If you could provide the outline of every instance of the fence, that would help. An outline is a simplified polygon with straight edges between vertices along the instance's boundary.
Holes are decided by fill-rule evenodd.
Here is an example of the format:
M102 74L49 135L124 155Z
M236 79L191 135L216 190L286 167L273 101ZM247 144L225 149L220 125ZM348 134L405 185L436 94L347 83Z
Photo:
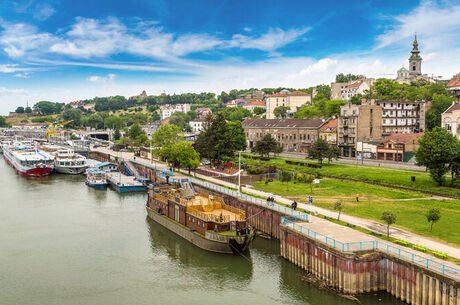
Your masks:
M455 279L460 279L460 270L432 260L390 244L377 240L357 242L350 242L346 243L339 241L310 229L304 227L296 223L296 219L293 220L286 217L281 217L281 224L287 227L293 227L291 228L309 237L334 248L345 252L349 252L369 250L374 250L391 255L400 259L413 263L417 265L451 277Z

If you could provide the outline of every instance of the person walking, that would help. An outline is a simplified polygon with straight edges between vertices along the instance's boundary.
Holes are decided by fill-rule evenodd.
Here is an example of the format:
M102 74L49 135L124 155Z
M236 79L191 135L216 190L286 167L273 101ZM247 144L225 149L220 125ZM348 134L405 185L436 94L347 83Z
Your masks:
M357 193L356 196L356 202L359 202L359 193Z

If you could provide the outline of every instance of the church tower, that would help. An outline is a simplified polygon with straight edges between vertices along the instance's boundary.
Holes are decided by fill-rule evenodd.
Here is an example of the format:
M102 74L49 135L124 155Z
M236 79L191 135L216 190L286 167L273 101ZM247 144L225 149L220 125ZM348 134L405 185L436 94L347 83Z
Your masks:
M418 44L416 36L416 32L413 44L413 48L411 52L411 55L409 59L409 72L411 76L419 76L422 74L421 71L421 65L422 59L420 55L420 51L418 49Z

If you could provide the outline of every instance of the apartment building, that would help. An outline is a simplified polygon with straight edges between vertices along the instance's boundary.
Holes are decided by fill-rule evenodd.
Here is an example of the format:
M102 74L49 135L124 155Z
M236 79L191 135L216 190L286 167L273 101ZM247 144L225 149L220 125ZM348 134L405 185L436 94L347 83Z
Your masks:
M340 116L338 120L338 145L342 152L342 155L346 157L357 157L357 142L364 142L380 140L382 136L382 108L377 105L355 105L350 103L340 107Z
M186 113L191 110L190 105L191 104L177 104L171 105L168 104L160 106L160 116L162 120L168 118L175 112L182 112Z
M266 115L267 119L275 119L274 110L275 108L281 106L285 106L289 107L288 116L294 114L302 106L306 104L311 104L312 100L311 95L307 93L301 91L297 91L291 92L287 90L282 90L281 92L266 96L265 102L266 100Z
M337 132L338 120L337 118L333 118L325 123L319 130L319 138L325 140L328 144L333 145L337 145Z
M365 78L367 79L362 79L354 81L351 81L347 83L331 83L331 99L336 100L350 100L354 96L359 94L364 95L365 91L370 89L375 80L371 78Z
M283 151L288 152L307 152L312 145L319 137L319 128L326 122L321 119L246 119L242 124L245 131L248 147L249 148L254 147L255 143L263 138L266 134L271 134L283 148Z

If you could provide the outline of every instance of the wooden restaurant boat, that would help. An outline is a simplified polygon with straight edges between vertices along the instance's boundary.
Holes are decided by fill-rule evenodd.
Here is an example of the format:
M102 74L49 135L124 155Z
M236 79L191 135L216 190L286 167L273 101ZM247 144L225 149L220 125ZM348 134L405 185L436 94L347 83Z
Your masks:
M149 218L158 223L197 246L205 250L219 253L240 254L248 250L249 245L252 241L255 235L254 231L248 225L244 211L225 204L222 198L215 195L204 193L196 193L189 182L180 187L166 184L159 186L150 185L148 191L147 210Z

